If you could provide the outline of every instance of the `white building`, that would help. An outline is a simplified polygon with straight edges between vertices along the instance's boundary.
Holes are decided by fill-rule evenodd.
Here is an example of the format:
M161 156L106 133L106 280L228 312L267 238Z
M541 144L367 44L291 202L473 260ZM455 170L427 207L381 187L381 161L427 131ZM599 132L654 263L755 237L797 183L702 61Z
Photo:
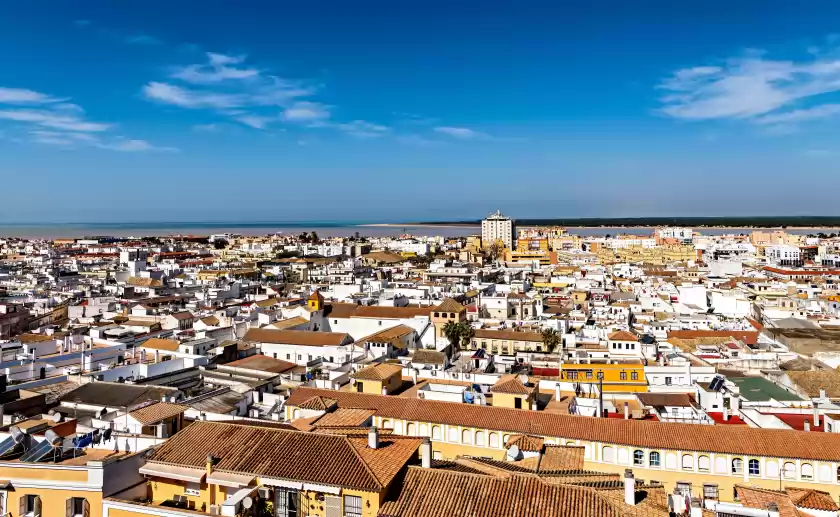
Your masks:
M515 229L515 225L514 221L497 210L495 213L491 214L482 221L482 241L483 245L488 246L498 241L502 241L507 249L514 249Z
M664 228L660 228L656 230L656 234L662 239L677 239L687 243L692 241L693 236L693 232L691 228L671 227Z
M799 248L795 246L785 245L773 245L765 248L765 254L769 261L777 265L790 266L798 266L802 265L801 253Z

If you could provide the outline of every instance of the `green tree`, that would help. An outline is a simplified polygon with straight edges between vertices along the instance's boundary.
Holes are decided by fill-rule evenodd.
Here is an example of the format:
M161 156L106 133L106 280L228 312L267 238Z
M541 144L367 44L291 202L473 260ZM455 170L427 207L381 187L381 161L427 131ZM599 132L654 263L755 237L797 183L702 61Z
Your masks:
M467 347L474 336L474 330L470 324L465 321L461 322L449 321L443 326L443 333L454 350Z
M556 349L561 343L562 339L558 332L554 329L549 328L542 330L542 341L545 348L549 353L553 353Z
M462 328L460 336L460 348L468 348L472 340L475 335L475 330L468 322L464 321L459 323Z

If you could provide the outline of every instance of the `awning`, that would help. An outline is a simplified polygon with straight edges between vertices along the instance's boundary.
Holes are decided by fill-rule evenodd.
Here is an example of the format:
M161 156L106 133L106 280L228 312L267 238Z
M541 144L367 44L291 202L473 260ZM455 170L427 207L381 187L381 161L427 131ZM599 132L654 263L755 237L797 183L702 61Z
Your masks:
M294 481L271 478L263 478L262 476L260 480L263 485L274 486L283 488L287 488L299 490L303 489L303 483Z
M199 483L204 479L206 472L204 469L152 463L147 463L139 469L139 473L147 475L190 482Z
M229 473L214 471L207 478L207 484L213 484L235 488L243 488L249 486L256 476L252 475Z

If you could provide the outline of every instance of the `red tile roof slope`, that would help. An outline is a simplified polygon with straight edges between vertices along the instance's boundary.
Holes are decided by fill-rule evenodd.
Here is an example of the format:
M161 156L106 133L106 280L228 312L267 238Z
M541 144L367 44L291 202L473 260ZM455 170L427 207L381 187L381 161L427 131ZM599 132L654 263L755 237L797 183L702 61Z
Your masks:
M619 419L604 419L596 424L588 417L494 407L328 390L300 387L293 392L287 402L288 406L298 406L317 396L336 398L339 407L371 409L379 416L404 420L457 425L535 435L611 443L650 448L666 448L689 451L743 454L772 457L840 461L840 437L830 433L813 433L739 426L721 426L639 421Z

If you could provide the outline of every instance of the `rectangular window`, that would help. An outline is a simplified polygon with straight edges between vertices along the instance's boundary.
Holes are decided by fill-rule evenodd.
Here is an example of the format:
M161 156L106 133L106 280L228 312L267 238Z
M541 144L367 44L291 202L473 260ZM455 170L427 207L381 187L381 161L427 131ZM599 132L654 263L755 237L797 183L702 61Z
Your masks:
M638 380L638 372L634 371L632 372L631 373L631 380Z
M621 372L620 373L620 380L624 381L627 380L627 373L623 371Z
M344 496L344 517L362 517L362 498L358 496Z
M670 386L672 385L672 377L665 377L665 385Z
M75 497L70 499L69 505L70 515L72 517L84 517L88 514L85 512L86 500L82 498Z
M593 377L593 373L591 370L587 370L585 374L586 375L586 379L592 379Z
M26 513L34 513L36 508L38 496L34 495L25 495L25 503L24 507Z
M578 378L578 372L576 371L569 371L568 370L567 375L568 380L577 380Z
M703 489L704 499L718 500L718 486L714 484L704 484Z
M280 488L275 490L275 515L278 517L298 517L299 495L299 491Z

